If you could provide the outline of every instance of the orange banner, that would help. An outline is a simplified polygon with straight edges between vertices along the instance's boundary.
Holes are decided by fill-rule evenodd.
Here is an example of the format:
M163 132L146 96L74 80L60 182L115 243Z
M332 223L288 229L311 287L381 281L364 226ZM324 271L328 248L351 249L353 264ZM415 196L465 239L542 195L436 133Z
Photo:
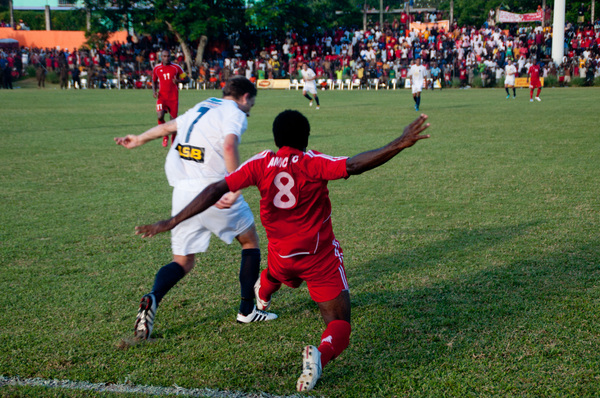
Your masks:
M519 87L528 88L529 86L529 84L526 77L520 77L515 79L515 87ZM542 77L541 76L540 81L543 88L544 82L544 78Z
M67 49L72 50L82 48L86 42L85 33L81 31L39 31L15 30L11 28L0 28L0 39L9 38L19 41L19 45L25 47L31 47L55 49ZM115 41L126 42L127 34L126 30L114 33L110 36L109 41Z

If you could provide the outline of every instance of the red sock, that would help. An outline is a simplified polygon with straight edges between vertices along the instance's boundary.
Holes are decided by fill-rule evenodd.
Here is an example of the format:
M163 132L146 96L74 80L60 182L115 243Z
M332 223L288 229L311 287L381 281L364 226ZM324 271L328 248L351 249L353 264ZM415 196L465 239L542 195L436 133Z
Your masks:
M160 120L162 119L158 119L158 125L164 124L165 122L165 120L164 119Z
M530 99L533 99L533 93L534 89L530 89Z
M171 143L173 143L175 139L176 135L176 133L173 133L171 136Z
M323 367L331 360L337 357L348 347L351 331L351 327L350 323L342 320L334 320L329 323L322 335L321 343L318 348L321 354L321 365Z
M539 96L541 92L541 88L542 87L538 88L536 97L540 97Z
M272 281L271 279L267 277L267 269L264 269L260 275L261 281L260 298L263 300L268 299L267 301L271 299L272 294L281 288L281 283Z

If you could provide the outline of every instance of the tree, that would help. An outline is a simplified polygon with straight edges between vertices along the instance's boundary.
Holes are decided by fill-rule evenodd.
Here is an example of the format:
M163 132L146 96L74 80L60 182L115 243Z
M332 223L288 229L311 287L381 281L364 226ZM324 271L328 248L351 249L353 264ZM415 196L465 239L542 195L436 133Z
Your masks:
M247 14L249 17L249 24L260 29L267 29L275 35L280 37L285 35L287 31L294 31L306 35L311 32L314 20L312 11L309 2L290 0L274 0L270 1L252 0L249 4Z
M234 32L245 25L243 0L147 0L143 2L132 0L85 0L86 6L98 17L100 22L94 25L92 33L97 33L105 30L114 31L124 28L134 28L139 31L150 33L167 30L176 37L184 53L187 71L191 75L193 62L199 65L202 61L204 50L208 37L217 37L224 33ZM198 41L197 56L193 61L190 44Z

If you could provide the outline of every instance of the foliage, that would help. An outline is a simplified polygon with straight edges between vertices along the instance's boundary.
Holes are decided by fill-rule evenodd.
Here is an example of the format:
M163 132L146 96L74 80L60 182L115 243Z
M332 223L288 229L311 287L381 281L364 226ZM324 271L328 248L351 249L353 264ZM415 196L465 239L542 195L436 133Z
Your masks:
M60 82L60 78L58 73L55 71L48 71L47 75L46 76L46 81L49 83L53 84L57 84Z
M544 87L557 87L559 86L559 82L557 77L552 75L548 75L548 76L544 78Z
M571 80L570 86L575 87L584 87L585 85L585 79L580 77L572 77Z
M316 15L310 6L310 2L287 0L259 1L253 1L247 11L249 23L261 29L267 29L275 35L281 37L287 32L292 31L296 31L305 36L315 29Z
M475 88L482 88L483 86L482 78L479 76L477 76L473 78L472 87Z
M79 9L77 10L51 10L50 16L51 18L51 26L52 30L76 30L81 31L85 30L86 19L84 10ZM15 22L18 22L21 18L27 26L32 30L45 30L45 11L28 11L14 10L14 16ZM8 11L0 12L0 20L10 21L10 15Z
M28 65L26 69L25 75L29 77L29 78L33 78L36 77L36 68L32 65Z

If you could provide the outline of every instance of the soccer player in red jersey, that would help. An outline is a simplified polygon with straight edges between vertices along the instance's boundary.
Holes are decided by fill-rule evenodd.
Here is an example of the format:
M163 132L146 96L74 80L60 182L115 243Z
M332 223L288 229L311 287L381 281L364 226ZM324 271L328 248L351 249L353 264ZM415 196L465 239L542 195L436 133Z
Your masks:
M541 69L537 60L533 59L533 63L530 67L528 73L527 82L529 83L530 93L530 102L533 102L533 93L535 88L537 88L537 93L535 98L538 102L542 100L539 98L541 91L542 87L540 79L540 73Z
M255 285L257 308L265 311L270 304L271 296L284 284L293 288L299 287L304 280L307 284L310 296L317 303L326 326L319 346L306 346L303 351L303 371L297 383L297 391L307 391L312 389L321 375L323 367L347 348L351 332L350 317L351 308L349 290L344 267L342 250L334 235L331 220L332 209L327 187L328 181L360 174L384 164L404 149L413 146L417 141L430 137L421 133L429 127L424 114L404 129L402 135L381 148L362 153L350 158L344 157L333 157L311 150L307 151L310 126L308 121L300 112L288 110L278 114L273 124L274 142L279 149L276 153L268 150L254 156L225 178L208 186L186 207L172 218L149 225L136 227L136 233L148 237L170 230L183 221L207 209L219 200L226 192L239 190L253 185L258 187L261 196L260 207L261 220L268 238L268 266L261 274Z
M152 77L153 96L157 99L156 107L158 119L158 124L165 124L165 112L169 112L171 120L177 117L178 113L178 83L187 76L179 65L170 62L170 52L164 49L161 53L161 63L154 67ZM163 147L168 147L168 135L163 138ZM175 133L171 135L172 143L175 138Z

